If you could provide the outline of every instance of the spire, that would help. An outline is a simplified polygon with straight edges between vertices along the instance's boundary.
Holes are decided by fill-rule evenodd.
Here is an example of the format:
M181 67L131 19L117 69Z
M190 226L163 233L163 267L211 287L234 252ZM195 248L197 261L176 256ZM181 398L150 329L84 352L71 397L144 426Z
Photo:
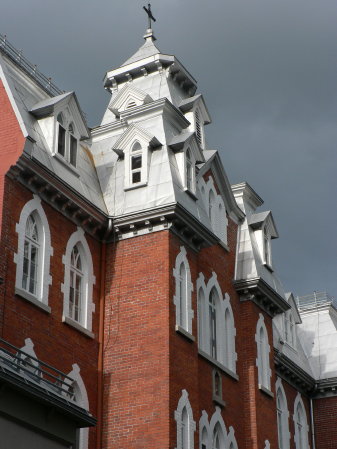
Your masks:
M152 27L152 21L156 21L152 13L151 8L151 4L148 4L148 7L143 6L143 8L146 12L148 16L148 27L144 36L145 42L138 50L138 51L121 65L124 66L134 62L138 61L147 57L155 55L160 53L160 51L154 44L155 38Z

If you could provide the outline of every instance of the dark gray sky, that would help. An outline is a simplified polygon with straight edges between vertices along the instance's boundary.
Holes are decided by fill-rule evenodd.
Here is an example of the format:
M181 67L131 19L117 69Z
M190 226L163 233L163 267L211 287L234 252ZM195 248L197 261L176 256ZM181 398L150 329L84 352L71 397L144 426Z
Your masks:
M337 29L336 25L337 5L336 0L152 0L152 8L157 21L154 26L158 46L163 53L175 54L198 81L199 92L203 93L213 120L206 130L209 146L219 150L231 184L247 180L264 200L266 209L272 209L281 236L273 242L274 262L286 290L298 295L324 290L337 297L336 198L337 193L336 158L337 128L336 124L337 100L336 90L337 74ZM0 34L7 34L8 40L18 48L63 90L75 90L91 126L98 125L109 98L101 85L106 70L117 67L135 52L142 43L147 22L142 6L147 3L137 0L60 0L53 2L46 0L3 0L0 17Z

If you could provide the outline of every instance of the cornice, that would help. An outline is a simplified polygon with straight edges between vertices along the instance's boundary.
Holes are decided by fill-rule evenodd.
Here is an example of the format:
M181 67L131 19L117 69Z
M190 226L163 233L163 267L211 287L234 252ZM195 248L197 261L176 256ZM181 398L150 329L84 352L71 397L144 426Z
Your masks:
M43 200L61 213L77 225L82 227L87 233L98 239L102 239L108 228L108 216L67 184L44 166L36 160L29 158L24 152L17 162L15 166L12 166L7 175L24 185L27 189L36 194Z
M304 393L313 396L316 389L315 379L311 376L288 357L280 352L278 349L274 348L274 361L277 374L286 381Z
M261 278L257 277L258 278L249 279L235 280L233 283L235 288L240 295L240 301L246 301L250 300L255 303L269 315L273 317L278 314L290 309L290 305L271 287Z
M314 396L315 399L322 398L337 396L337 377L330 377L332 378L322 379L317 381L316 384L316 390Z

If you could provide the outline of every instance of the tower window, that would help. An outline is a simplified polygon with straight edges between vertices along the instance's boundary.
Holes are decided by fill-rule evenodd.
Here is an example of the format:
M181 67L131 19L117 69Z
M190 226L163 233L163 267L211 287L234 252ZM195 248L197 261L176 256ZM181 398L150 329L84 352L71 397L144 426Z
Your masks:
M131 184L135 184L141 182L142 159L142 148L139 142L137 142L133 145L131 153Z
M199 144L200 144L201 147L203 143L203 139L202 126L200 121L200 117L198 109L196 109L195 114L195 126L196 136Z
M75 129L73 123L70 123L66 129L65 125L65 121L61 113L57 115L58 128L58 132L57 153L67 160L71 165L76 166L77 158L77 147L78 141L75 136Z

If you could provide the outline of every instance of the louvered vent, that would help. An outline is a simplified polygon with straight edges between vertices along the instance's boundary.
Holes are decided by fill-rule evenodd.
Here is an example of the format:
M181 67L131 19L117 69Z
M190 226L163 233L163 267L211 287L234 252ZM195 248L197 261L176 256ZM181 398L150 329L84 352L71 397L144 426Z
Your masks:
M196 133L197 139L200 145L202 145L202 132L200 123L200 119L199 114L197 109L195 112L195 117Z
M130 100L127 105L126 108L127 109L133 108L133 107L137 106L136 102L134 100Z

